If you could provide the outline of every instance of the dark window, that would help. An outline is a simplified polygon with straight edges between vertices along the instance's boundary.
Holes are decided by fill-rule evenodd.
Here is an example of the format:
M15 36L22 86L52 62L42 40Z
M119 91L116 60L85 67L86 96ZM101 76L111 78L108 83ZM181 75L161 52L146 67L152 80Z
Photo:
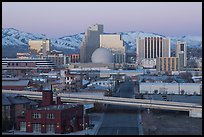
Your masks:
M152 58L150 56L150 37L148 37L148 58Z
M162 57L162 54L163 50L162 47L163 49L162 45L163 47L162 42L162 37L160 40L160 57Z
M153 56L153 51L154 53L153 48L153 38L151 38L151 58L155 58ZM154 50L155 50L155 49L154 48Z
M159 55L160 50L159 49L159 38L157 38L157 57L161 57Z
M184 44L181 44L180 46L180 50L183 51L184 51Z

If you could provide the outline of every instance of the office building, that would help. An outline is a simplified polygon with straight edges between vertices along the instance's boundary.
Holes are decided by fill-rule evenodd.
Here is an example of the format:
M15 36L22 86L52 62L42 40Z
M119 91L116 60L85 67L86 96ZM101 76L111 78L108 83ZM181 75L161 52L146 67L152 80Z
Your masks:
M48 39L44 40L30 40L28 41L29 47L30 52L31 56L46 56L50 50L51 46L51 44L50 40L46 40Z
M32 75L36 73L44 72L48 72L52 69L56 67L52 62L46 59L38 58L18 59L20 58L3 58L2 61L2 71L6 71L8 75L9 74L13 76L27 76Z
M179 61L178 57L158 57L156 61L156 70L159 71L170 72L174 71L178 71L179 69Z
M64 55L62 51L59 51L53 50L46 56L43 57L48 60L50 60L53 64L54 62L54 64L57 68L61 68L65 66L67 63L68 65L70 58L69 60L69 56Z
M101 34L100 37L100 46L101 48L105 48L110 50L114 56L114 62L117 63L125 63L125 49L124 42L121 37L121 35L117 34Z
M176 48L176 57L179 57L180 62L179 60L180 64L179 65L181 69L182 70L185 66L186 68L187 62L187 49L186 42L177 41Z
M90 27L89 27L85 33L85 35L82 40L80 47L80 62L82 63L86 63L91 62L91 58L92 54L96 49L100 47L100 34L103 34L103 25L97 24L94 25Z
M169 38L155 37L146 37L142 38L140 36L137 40L137 61L139 65L144 67L145 68L151 68L155 67L156 63L156 58L159 57L170 57L171 50L170 47L170 40Z

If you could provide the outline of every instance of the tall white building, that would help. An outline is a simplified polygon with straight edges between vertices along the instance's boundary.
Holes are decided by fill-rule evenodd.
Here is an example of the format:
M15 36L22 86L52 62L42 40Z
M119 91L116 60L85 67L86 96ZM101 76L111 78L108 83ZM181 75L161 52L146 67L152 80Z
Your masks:
M137 62L138 62L140 66L151 68L155 67L156 65L156 58L159 57L170 57L171 52L170 45L170 38L154 37L145 37L143 38L139 37L136 42L137 42Z
M100 37L100 46L101 48L105 48L110 50L114 56L114 62L117 63L124 63L125 61L125 50L124 41L122 39L120 34L101 34Z
M91 62L91 58L92 54L96 49L100 47L100 34L103 34L103 25L97 24L94 25L90 27L89 27L85 33L85 35L82 40L80 47L80 62L82 63L86 63Z
M186 42L177 41L176 48L176 57L179 57L179 63L180 61L179 65L182 70L184 66L185 68L187 64L187 49Z

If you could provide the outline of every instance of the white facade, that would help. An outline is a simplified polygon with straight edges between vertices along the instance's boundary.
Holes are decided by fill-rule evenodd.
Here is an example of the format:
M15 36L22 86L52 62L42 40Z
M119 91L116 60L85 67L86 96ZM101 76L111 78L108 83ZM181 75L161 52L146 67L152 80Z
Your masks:
M125 51L124 42L121 38L121 35L119 34L101 34L100 37L100 47L109 49L113 54L115 59L114 58L115 62L116 63L124 63L125 61Z
M196 93L196 94L200 95L202 91L202 84L200 83L140 83L139 85L140 93L143 93L154 94L155 90L157 90L159 95L159 93L163 94L161 93L174 94L178 94L181 92L178 92L184 90L184 94L192 94L192 95Z
M143 38L139 37L136 42L137 44L137 61L140 66L147 67L152 67L156 66L156 58L159 57L170 57L171 50L170 47L170 38L154 37L145 37Z

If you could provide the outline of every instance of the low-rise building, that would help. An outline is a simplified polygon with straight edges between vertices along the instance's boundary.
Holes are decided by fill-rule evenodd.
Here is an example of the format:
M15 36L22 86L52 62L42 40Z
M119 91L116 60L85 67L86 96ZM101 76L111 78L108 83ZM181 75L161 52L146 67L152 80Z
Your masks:
M5 71L6 71L6 73L11 75L14 76L26 76L35 74L43 72L48 72L55 68L56 66L50 61L45 59L37 58L19 59L21 58L3 58L2 61L2 70Z
M151 83L151 82L147 83L143 82L140 82L139 85L139 92L142 94L179 94L196 95L201 95L202 93L202 84L200 83L179 83L175 82L169 83L156 82Z
M61 83L64 87L64 90L70 92L75 92L79 91L80 88L82 88L82 78L83 80L82 74L74 73L70 73L69 69L62 69L60 72L61 76L60 74L60 79Z
M159 71L170 72L174 71L178 71L179 69L179 58L177 57L158 57L156 60L156 70Z
M4 131L12 129L14 127L15 127L17 117L20 115L23 115L26 110L29 109L34 108L38 106L38 103L31 100L24 96L13 96L2 94L2 121L3 129Z
M30 84L30 81L29 80L25 80L17 78L2 78L2 89L9 90L23 90L27 88Z
M89 122L88 117L84 117L84 110L83 105L77 104L62 104L60 97L56 97L56 103L54 103L53 99L53 95L52 91L48 90L49 91L43 91L43 95L42 106L38 108L27 110L24 115L19 116L17 120L17 122L16 129L22 131L32 133L61 133L59 134L67 133L84 129L88 126Z

